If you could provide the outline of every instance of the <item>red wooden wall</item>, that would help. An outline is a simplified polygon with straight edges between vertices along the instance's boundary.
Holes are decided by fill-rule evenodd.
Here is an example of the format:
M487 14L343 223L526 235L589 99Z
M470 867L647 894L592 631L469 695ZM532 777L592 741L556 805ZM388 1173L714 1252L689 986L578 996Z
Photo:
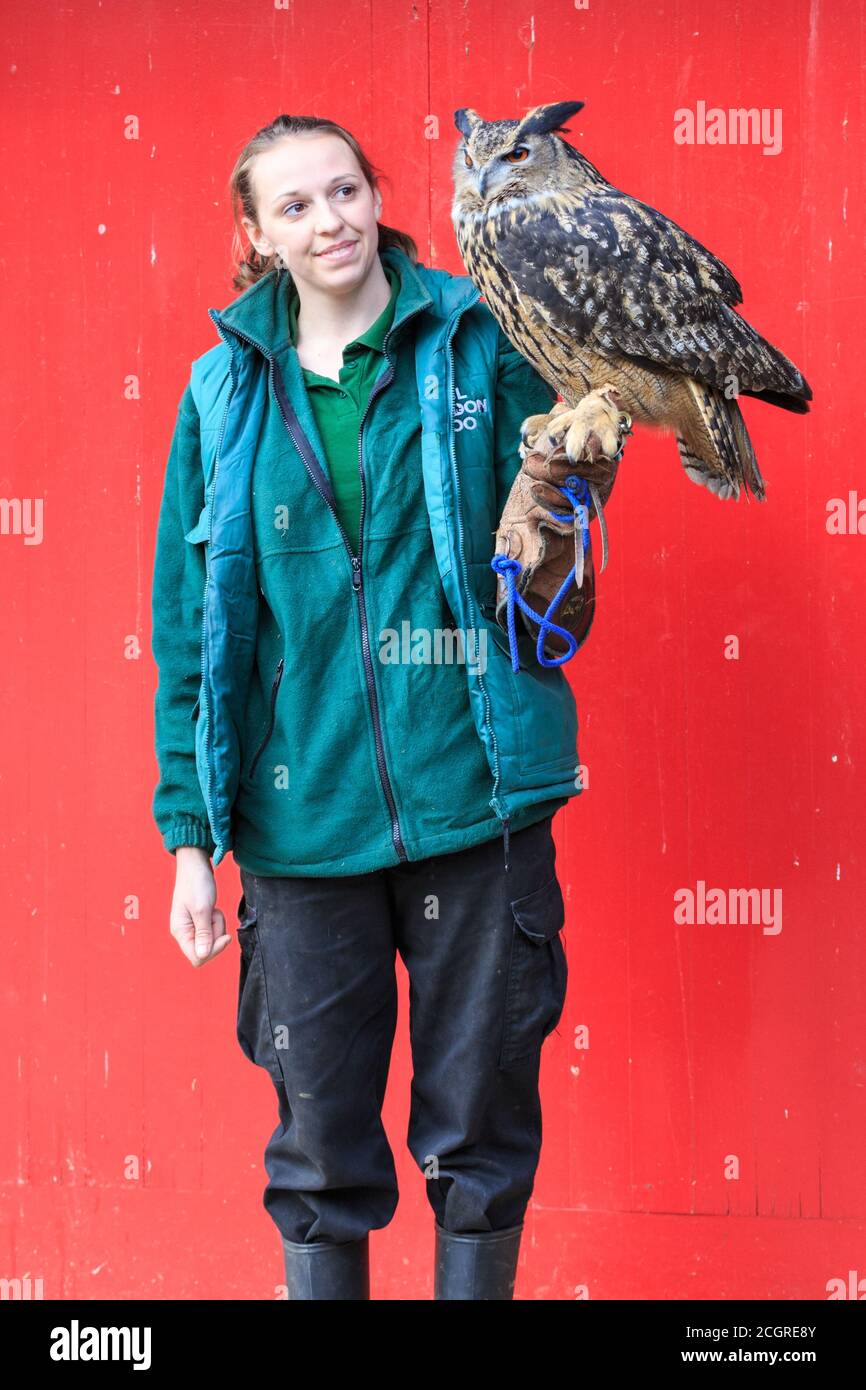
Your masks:
M706 0L533 0L378 0L374 3L74 0L61 8L19 7L6 13L2 43L6 321L1 341L5 424L0 496L43 501L42 539L0 533L3 749L0 795L4 939L0 1276L42 1278L46 1298L273 1298L283 1276L276 1231L261 1205L263 1147L277 1119L270 1079L244 1059L234 1037L238 947L194 973L167 932L174 869L149 816L154 777L149 606L154 534L173 416L193 358L217 341L206 310L231 302L226 177L243 142L279 111L325 114L349 125L386 173L384 220L412 231L427 263L462 272L449 219L454 107L472 105L488 118L518 115L538 101L585 99L569 136L613 182L672 215L729 264L744 286L744 314L802 367L816 395L805 420L748 400L743 407L768 484L768 503L720 503L686 481L671 439L634 435L608 513L612 548L593 637L572 668L590 789L556 818L571 986L562 1025L544 1047L545 1142L517 1278L520 1299L827 1298L828 1280L866 1277L864 1131L864 585L866 535L829 533L830 499L866 496L862 459L864 1L715 5ZM375 1297L429 1299L433 1232L421 1177L405 1148L410 1069L402 972L401 1017L385 1113L403 1192L395 1221L372 1237ZM698 104L782 111L782 149L674 143L674 112ZM674 893L698 886L780 890L783 928L676 922ZM219 902L233 926L239 879L231 858L218 868Z

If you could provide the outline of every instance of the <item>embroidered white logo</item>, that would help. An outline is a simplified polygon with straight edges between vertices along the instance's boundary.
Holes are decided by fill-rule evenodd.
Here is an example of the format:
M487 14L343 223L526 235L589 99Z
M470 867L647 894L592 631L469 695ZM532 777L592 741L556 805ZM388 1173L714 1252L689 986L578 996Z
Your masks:
M488 414L489 408L488 398L471 399L463 395L455 383L454 393L455 397L453 416L455 432L464 429L477 429L476 415L480 413Z

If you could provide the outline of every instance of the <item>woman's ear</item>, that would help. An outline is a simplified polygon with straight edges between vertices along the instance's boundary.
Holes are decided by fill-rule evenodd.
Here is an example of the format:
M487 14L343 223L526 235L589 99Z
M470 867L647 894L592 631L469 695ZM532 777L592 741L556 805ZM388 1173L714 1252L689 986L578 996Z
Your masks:
M259 228L246 217L242 217L241 221L254 248L261 255L266 257L274 253L274 248L268 240L264 237Z

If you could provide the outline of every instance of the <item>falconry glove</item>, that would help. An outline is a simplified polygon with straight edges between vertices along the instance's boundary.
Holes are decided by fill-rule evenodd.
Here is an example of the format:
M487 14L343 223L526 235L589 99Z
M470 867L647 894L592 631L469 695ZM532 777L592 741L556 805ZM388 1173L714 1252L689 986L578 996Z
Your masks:
M595 576L589 527L591 516L598 518L602 544L602 571L607 561L607 530L603 511L612 492L624 446L623 435L631 433L629 416L621 410L622 399L612 386L586 396L581 403L580 457L577 461L567 454L566 443L556 444L558 412L566 428L576 415L562 406L552 412L550 422L527 450L503 511L496 537L496 557L508 557L520 564L516 587L524 602L536 613L544 616L573 573L574 579L551 614L552 622L572 635L573 642L554 631L547 630L542 649L547 658L565 660L578 649L588 632L595 603ZM493 563L498 572L496 619L507 632L509 616L509 585L499 564ZM519 605L524 628L537 640L540 628Z

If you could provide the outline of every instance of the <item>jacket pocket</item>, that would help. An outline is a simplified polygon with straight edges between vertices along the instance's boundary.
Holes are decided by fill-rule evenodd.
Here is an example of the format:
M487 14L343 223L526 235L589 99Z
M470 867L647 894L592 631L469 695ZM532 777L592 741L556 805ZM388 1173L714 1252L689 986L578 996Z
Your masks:
M528 633L517 638L519 670L515 673L512 667L509 640L485 603L480 611L488 626L489 638L487 645L488 665L499 673L498 685L509 685L514 722L508 736L509 750L517 753L519 770L522 776L539 776L564 781L573 779L577 761L578 721L575 699L567 678L561 668L545 668L537 661L535 640ZM520 619L516 616L517 630L520 634Z
M263 736L250 763L247 775L249 780L253 778L256 767L273 733L275 724L275 708L278 691L284 668L284 658L280 658L272 684L270 700L268 722Z
M513 930L499 1061L500 1068L505 1069L536 1054L544 1040L560 1020L566 997L568 969L561 933L565 918L564 903L559 883L555 875L536 891L511 903Z
M279 1091L282 1085L282 1074L274 1041L268 1005L266 981L257 921L257 909L243 894L238 909L238 937L240 952L240 961L236 1027L236 1034L240 1047L249 1060L267 1070Z
M189 532L185 533L185 540L193 544L197 543L206 542L208 538L208 507L206 504L202 509L198 520L195 525Z

